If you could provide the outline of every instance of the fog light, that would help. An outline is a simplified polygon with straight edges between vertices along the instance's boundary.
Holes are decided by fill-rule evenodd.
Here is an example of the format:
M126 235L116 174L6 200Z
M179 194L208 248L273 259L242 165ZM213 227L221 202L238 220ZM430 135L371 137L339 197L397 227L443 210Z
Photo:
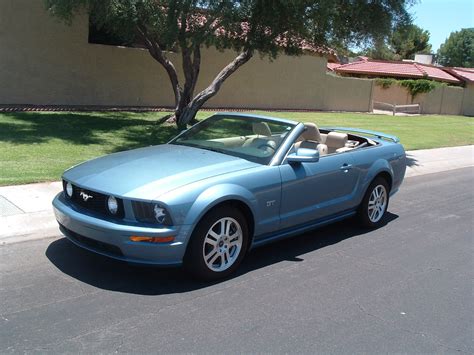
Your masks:
M73 194L73 187L71 183L69 182L67 182L66 187L66 193L69 198L71 198Z
M109 196L107 200L107 204L109 212L114 215L118 212L118 203L115 197L111 196Z
M134 242L140 242L159 243L168 243L174 241L175 238L173 236L163 237L156 237L136 236L131 236L129 239Z

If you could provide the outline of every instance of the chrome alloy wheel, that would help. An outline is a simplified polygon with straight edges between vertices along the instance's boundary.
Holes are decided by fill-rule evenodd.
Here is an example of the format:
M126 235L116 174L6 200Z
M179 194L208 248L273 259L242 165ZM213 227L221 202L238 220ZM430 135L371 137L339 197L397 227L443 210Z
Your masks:
M385 210L387 206L387 193L386 188L382 185L376 185L372 192L369 199L368 206L368 214L369 220L373 223L377 223L381 219L384 214Z
M234 218L226 217L215 222L208 231L203 244L203 257L206 265L211 271L220 272L226 270L234 264L238 257L242 249L243 235L241 226Z

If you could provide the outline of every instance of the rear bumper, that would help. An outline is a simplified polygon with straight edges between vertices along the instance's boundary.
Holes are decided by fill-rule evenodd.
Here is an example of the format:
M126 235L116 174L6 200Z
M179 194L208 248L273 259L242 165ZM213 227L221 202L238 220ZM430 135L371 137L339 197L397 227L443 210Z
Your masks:
M192 229L191 226L176 226L168 228L153 228L124 224L97 218L80 212L68 204L60 192L53 201L53 207L61 232L73 243L92 252L123 261L136 264L145 264L161 266L178 266L182 264L186 248L188 237ZM141 242L132 242L129 238L134 235L139 236L162 237L174 236L175 240L171 243L160 244Z

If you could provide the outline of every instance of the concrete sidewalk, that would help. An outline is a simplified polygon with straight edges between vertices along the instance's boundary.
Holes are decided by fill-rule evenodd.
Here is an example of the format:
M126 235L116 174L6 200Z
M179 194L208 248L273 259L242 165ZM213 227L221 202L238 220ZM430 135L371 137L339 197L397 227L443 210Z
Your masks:
M52 209L51 202L54 197L62 188L60 181L36 184L0 187L0 245L51 237L60 235ZM474 166L474 146L468 146L411 151L407 151L407 170L406 177L421 175Z

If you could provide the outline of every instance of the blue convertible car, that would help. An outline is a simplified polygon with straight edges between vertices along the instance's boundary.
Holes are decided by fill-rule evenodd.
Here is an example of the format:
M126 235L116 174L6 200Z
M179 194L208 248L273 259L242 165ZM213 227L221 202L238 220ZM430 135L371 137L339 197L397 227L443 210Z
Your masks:
M63 234L74 243L93 252L132 263L152 264L166 266L183 265L200 278L213 279L224 277L236 270L248 250L266 243L298 234L322 225L356 215L364 226L375 228L381 224L391 196L397 191L404 177L406 165L404 149L396 137L375 132L333 127L319 128L314 124L260 116L228 113L214 115L180 134L167 144L116 153L86 162L67 170L63 176L64 191L57 195L53 202L56 217Z

